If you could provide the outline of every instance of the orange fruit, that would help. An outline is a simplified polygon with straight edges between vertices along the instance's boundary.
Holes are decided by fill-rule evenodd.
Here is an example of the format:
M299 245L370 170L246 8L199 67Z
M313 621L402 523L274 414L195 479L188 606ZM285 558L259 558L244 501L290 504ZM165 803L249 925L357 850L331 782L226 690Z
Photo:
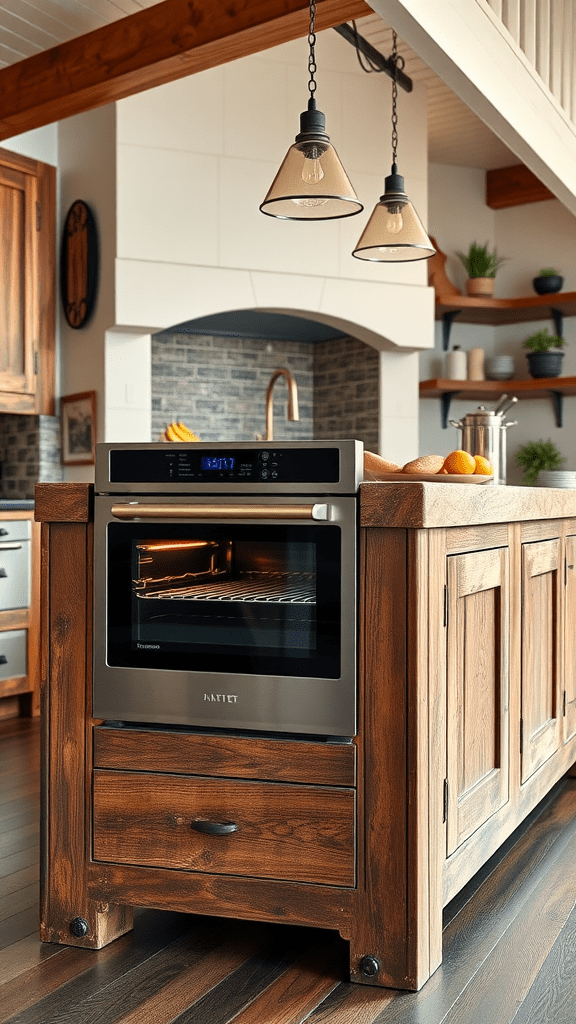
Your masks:
M476 469L475 458L467 452L460 450L455 450L448 455L445 460L442 469L446 470L448 474L474 474Z
M475 465L474 475L492 475L493 471L492 466L489 460L482 456L474 455Z

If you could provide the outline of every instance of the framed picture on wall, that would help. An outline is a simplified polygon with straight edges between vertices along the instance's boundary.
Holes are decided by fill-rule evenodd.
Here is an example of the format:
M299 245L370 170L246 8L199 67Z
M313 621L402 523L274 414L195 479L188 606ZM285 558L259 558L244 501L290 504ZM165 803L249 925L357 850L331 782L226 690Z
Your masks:
M96 392L90 391L61 397L62 462L66 465L86 465L93 464L95 460L96 420Z

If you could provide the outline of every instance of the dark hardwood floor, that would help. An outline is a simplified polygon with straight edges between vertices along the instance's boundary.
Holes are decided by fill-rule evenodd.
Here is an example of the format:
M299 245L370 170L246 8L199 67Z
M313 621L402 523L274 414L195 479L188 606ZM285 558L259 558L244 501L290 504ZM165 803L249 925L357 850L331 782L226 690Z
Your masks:
M346 980L346 946L336 934L284 926L247 923L144 910L136 913L134 930L99 952L41 943L37 939L38 896L39 722L22 719L0 723L0 1021L12 1024L216 1024L295 1024L307 1020L312 1024L552 1024L575 1024L576 1012L576 779L565 780L445 910L444 964L418 994L350 985Z

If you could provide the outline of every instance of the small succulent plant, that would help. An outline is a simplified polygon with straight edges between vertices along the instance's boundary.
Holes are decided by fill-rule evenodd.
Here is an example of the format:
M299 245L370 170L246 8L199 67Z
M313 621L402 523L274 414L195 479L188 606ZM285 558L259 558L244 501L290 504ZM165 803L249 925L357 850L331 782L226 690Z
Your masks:
M551 335L548 328L544 328L531 335L524 343L524 347L537 352L545 352L552 348L557 349L563 347L565 343L564 339L558 336Z
M539 271L539 276L541 277L560 276L559 271L553 268L544 268Z
M523 483L531 486L535 485L540 471L558 470L566 460L551 440L539 440L529 442L517 451L515 457L516 464L524 471Z
M482 246L474 242L470 246L467 254L460 252L457 253L467 272L469 278L492 278L496 276L496 272L502 265L506 261L507 257L499 257L495 248L493 252L488 252L488 243Z

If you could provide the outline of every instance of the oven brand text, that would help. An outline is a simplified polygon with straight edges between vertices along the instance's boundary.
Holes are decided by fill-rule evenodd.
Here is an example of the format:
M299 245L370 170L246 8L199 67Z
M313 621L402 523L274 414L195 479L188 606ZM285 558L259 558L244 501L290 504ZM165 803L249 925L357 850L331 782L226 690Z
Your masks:
M203 700L209 702L232 703L237 703L237 695L233 694L226 694L204 693Z
M136 646L140 649L150 649L159 650L160 648L160 644L147 644L137 643Z

